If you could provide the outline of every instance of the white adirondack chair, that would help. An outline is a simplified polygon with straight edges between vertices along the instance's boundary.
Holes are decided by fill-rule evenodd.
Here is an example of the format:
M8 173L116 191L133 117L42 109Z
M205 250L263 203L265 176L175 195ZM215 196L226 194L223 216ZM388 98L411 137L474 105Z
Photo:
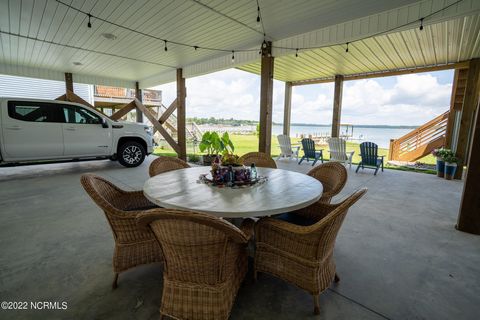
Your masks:
M347 152L346 149L346 143L344 139L340 138L329 138L327 141L329 145L330 157L330 161L332 161L341 162L345 164L348 162L349 164L349 168L351 168L353 155L354 155L354 151Z
M292 148L290 137L282 134L277 136L278 142L279 142L279 146L281 151L279 157L276 159L278 160L283 157L283 158L287 158L292 159L294 156L296 159L297 162L298 160L298 155L300 148L300 146L295 146L297 147Z

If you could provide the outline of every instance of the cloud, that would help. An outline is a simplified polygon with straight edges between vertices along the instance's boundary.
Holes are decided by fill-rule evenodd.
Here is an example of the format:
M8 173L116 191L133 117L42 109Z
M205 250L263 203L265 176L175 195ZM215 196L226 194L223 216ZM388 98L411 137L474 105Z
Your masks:
M379 78L345 82L343 91L342 114L342 123L362 124L411 125L420 125L430 120L448 109L450 101L451 83L441 84L436 73L402 75L391 79ZM247 119L254 120L259 120L260 86L259 76L235 69L230 69L203 76L187 79L187 116ZM330 124L332 117L333 95L333 83L294 87L292 95L292 122L304 123ZM283 122L284 82L274 81L272 118L276 122ZM155 87L163 91L163 100L165 105L169 105L176 97L176 87L175 83Z

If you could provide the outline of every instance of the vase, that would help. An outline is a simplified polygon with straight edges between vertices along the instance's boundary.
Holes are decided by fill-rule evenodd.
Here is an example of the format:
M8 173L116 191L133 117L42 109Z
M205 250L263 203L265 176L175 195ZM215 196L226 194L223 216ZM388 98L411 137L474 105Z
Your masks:
M456 172L457 166L457 164L455 163L447 163L446 161L444 171L444 175L446 180L452 180L454 177Z
M444 177L445 169L445 163L442 158L437 157L436 162L436 166L437 176L440 177Z

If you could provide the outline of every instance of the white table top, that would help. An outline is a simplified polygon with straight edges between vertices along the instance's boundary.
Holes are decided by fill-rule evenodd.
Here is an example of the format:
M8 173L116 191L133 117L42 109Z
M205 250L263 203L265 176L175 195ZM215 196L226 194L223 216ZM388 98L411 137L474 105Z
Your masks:
M246 188L220 188L197 182L201 174L209 173L210 167L195 167L185 169L176 170L157 175L146 181L143 190L146 197L151 201L159 206L171 209L180 209L197 211L212 214L220 217L231 218L262 217L296 210L307 206L319 200L323 191L323 186L319 181L305 174L279 169L257 168L259 175L268 177L268 181Z

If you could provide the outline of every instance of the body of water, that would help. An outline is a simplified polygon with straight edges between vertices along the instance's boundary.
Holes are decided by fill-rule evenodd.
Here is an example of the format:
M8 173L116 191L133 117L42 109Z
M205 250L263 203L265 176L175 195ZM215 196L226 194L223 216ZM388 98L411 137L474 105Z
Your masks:
M353 134L354 138L359 140L352 140L355 142L359 142L367 141L376 143L380 148L389 148L390 139L396 139L412 131L413 129L380 128L367 128L357 127L353 126ZM298 126L292 125L290 129L290 137L300 137L300 135L330 135L331 131L331 126ZM272 132L273 135L283 134L283 125L273 125ZM342 135L345 131L345 127L341 127ZM349 128L349 135L351 132L351 128Z

